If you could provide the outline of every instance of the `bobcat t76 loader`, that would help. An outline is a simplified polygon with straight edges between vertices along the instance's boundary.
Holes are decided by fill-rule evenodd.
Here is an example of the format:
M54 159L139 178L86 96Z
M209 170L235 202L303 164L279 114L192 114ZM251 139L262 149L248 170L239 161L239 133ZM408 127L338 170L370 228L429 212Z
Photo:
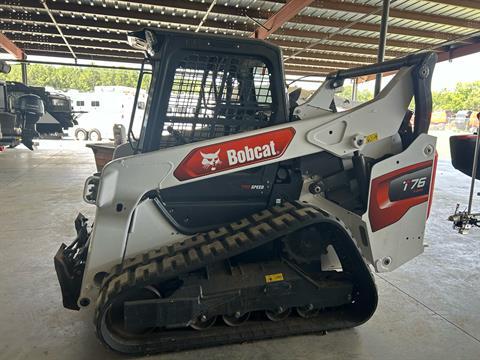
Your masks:
M422 253L424 232L432 195L435 170L435 138L427 134L431 109L430 83L436 60L435 53L422 53L369 66L332 73L306 102L298 106L295 95L287 96L281 50L265 41L195 33L146 29L129 35L131 45L144 50L153 72L141 133L116 149L113 160L100 173L87 179L83 198L97 207L94 224L79 214L75 222L78 237L68 246L62 244L54 259L65 308L90 311L99 340L108 347L122 353L141 354L172 351L354 327L370 319L377 306L377 293L371 271L389 272ZM374 99L346 111L337 110L333 96L345 79L398 70L395 76ZM408 106L415 99L415 120Z

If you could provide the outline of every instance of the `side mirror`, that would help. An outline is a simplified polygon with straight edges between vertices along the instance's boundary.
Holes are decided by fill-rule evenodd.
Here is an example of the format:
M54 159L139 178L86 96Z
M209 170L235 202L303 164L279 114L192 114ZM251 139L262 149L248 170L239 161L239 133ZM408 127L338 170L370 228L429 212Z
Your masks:
M9 65L4 61L0 61L0 73L8 74L11 70L11 66Z

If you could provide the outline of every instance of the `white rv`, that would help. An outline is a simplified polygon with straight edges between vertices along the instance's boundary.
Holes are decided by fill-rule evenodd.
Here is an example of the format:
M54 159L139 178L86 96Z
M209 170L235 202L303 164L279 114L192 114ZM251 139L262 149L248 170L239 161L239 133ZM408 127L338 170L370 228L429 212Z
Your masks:
M89 140L96 141L104 139L113 139L113 124L121 124L128 130L131 117L135 94L135 89L122 86L95 86L93 92L80 92L76 90L70 90L67 94L71 97L73 110L78 113L77 120L78 124L70 130L70 135L75 137L78 140ZM139 96L135 113L135 127L133 130L135 135L139 135L141 123L144 113L147 97L147 91L141 90Z

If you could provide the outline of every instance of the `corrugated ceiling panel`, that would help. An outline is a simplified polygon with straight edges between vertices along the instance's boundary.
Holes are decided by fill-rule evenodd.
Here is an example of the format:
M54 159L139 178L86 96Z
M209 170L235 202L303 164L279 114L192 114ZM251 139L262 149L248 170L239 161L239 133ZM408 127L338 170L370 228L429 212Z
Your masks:
M193 31L206 13L211 0L185 0L152 2L148 5L136 0L129 1L117 0L69 0L72 6L83 5L87 14L75 13L65 10L52 12L60 21L62 28L72 30L67 37L73 39L83 39L82 33L95 34L95 41L100 41L102 36L108 38L109 34L123 34L133 26L147 26L188 30ZM317 25L299 22L299 18L294 18L268 38L275 40L286 40L298 43L320 42L323 44L350 50L342 53L352 56L365 56L365 54L351 54L352 49L369 49L373 50L377 49L378 28L380 24L380 10L375 15L339 10L320 9L311 6L302 10L299 15L321 20ZM200 31L241 36L249 36L254 28L258 26L282 7L283 3L276 1L246 0L218 0L214 9L207 17L207 22ZM41 25L33 19L45 18L45 13L39 2L19 1L10 1L15 7L4 4L0 5L0 23L17 41L28 41L36 46L48 48L58 48L62 46L58 41L58 35L48 19ZM430 22L391 17L389 25L396 28L394 32L388 34L387 50L415 51L415 48L402 48L390 46L392 41L399 46L401 42L421 44L423 48L443 43L450 35L456 38L471 34L475 29ZM392 9L429 14L466 20L480 21L480 10L469 9L422 0L392 0ZM382 0L345 0L351 3L368 5L381 9ZM340 52L330 52L309 50L304 53L310 56L325 54L336 54ZM341 40L351 36L352 43L328 38L334 32ZM126 42L117 37L117 41L102 43L101 47ZM65 8L66 0L51 1L52 7L61 3ZM400 28L407 28L414 31L404 35ZM254 20L244 15L247 10L255 16ZM304 36L292 36L292 32L305 32ZM22 8L21 4L30 3L30 8ZM87 25L78 22L78 19L86 19ZM355 42L367 39L372 44ZM182 4L187 7L195 9L181 9ZM352 22L358 22L360 26L352 26ZM120 30L115 30L115 24L119 24ZM331 22L339 20L339 26ZM437 39L435 32L442 33ZM161 21L155 20L156 13ZM428 32L422 36L422 31ZM322 19L326 21L323 26ZM49 33L43 35L42 31ZM148 16L142 14L154 14Z

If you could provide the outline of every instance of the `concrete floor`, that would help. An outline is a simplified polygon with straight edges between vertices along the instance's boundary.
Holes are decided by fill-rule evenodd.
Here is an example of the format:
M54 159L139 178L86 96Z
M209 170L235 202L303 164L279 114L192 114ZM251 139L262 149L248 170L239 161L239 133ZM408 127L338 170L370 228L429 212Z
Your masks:
M435 197L426 237L429 246L423 254L393 273L377 276L380 300L377 312L368 323L355 329L330 333L325 336L304 336L149 357L155 359L222 359L226 357L233 359L480 359L480 237L480 229L466 236L457 235L446 220L457 202L466 204L469 184L469 178L454 170L447 160L439 160ZM65 141L41 141L39 149L34 152L19 148L0 153L0 359L126 359L103 348L96 340L91 321L86 314L63 309L58 285L53 266L53 256L62 241L70 242L74 235L73 221L79 210L88 216L93 216L94 208L84 203L81 198L84 179L95 171L92 153L79 142Z

